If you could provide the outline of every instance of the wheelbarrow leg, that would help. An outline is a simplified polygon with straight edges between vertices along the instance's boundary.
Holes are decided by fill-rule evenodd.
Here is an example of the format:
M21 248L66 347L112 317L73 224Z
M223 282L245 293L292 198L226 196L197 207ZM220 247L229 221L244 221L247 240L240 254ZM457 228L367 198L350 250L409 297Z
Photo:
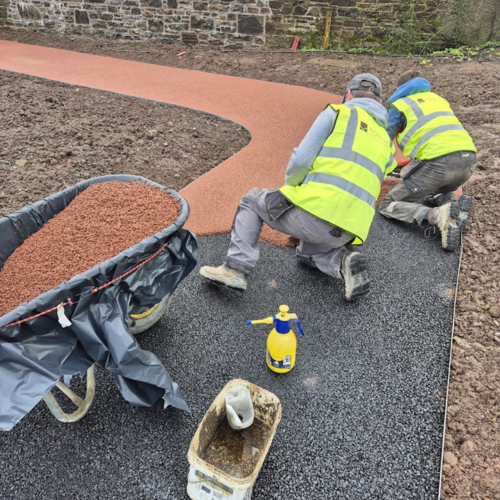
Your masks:
M69 415L63 411L50 390L43 398L48 407L51 412L59 421L68 423L77 421L83 418L87 413L93 400L95 393L95 363L87 371L87 390L85 399L83 399L77 395L61 381L58 381L56 385L79 409Z

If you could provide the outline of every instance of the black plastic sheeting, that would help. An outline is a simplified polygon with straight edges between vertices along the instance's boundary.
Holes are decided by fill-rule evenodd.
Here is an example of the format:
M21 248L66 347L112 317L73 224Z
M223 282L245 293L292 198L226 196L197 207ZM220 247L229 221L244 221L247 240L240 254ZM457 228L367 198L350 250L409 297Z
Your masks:
M95 362L113 374L117 385L124 398L135 406L152 406L162 395L166 404L187 411L188 407L177 384L173 381L157 357L150 352L142 350L135 339L129 332L129 315L142 313L173 293L178 285L196 266L198 246L194 235L182 227L189 215L189 205L179 194L141 177L126 175L110 175L84 181L21 210L0 219L0 267L23 241L40 229L47 221L65 208L74 198L91 184L113 181L141 181L167 191L181 202L181 211L177 220L166 229L129 248L125 251L24 304L0 318L0 430L9 430L35 406L60 378L78 373L82 375ZM74 303L63 308L72 325L64 329L59 323L56 310L23 323L5 328L9 324L35 315L69 300ZM123 274L155 254L166 243L166 248L136 271L97 292L90 291Z

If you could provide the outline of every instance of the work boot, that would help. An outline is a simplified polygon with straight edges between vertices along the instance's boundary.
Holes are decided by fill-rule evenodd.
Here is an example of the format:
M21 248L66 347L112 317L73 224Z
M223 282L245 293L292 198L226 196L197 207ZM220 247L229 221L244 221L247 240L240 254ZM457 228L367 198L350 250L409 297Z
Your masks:
M436 226L439 230L441 234L442 248L451 252L455 250L460 245L460 230L457 223L459 213L458 202L453 202L442 206L433 208L429 211L428 218L429 224Z
M457 202L459 212L458 213L456 220L457 225L462 232L465 228L467 223L468 212L471 210L472 204L472 200L469 196L461 195Z
M247 286L247 282L244 274L234 269L229 268L225 265L222 265L218 267L203 266L199 271L202 276L208 279L225 285L231 288L241 290L246 290Z
M341 271L345 284L346 301L350 301L369 293L370 282L366 267L366 257L357 252L352 252L345 255L342 262Z

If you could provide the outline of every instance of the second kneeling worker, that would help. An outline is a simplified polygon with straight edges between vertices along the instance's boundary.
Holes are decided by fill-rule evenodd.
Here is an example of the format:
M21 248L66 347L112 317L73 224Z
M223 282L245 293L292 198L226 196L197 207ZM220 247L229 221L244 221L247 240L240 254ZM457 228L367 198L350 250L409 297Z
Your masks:
M412 161L401 170L403 181L392 188L380 204L380 213L385 217L411 223L415 222L423 227L428 226L441 233L442 248L451 252L459 246L461 232L465 227L472 200L463 194L459 199L453 192L470 178L477 165L474 145L471 138L454 114L446 100L431 91L429 82L421 77L420 71L409 71L400 76L396 92L389 99L389 120L387 131L391 138L397 137L398 144L405 155L411 157Z
M285 185L280 189L267 190L255 188L242 198L234 219L229 250L224 265L217 267L204 266L199 270L203 277L243 291L247 286L246 278L256 266L259 256L259 237L263 221L275 229L300 240L296 252L300 261L310 265L333 277L344 279L346 300L356 299L370 291L365 257L357 252L348 252L346 244L360 245L366 240L375 212L375 205L385 176L395 168L394 148L386 132L387 112L381 104L382 87L379 79L370 74L361 74L353 78L347 88L344 105L330 104L318 117L290 159L285 176Z

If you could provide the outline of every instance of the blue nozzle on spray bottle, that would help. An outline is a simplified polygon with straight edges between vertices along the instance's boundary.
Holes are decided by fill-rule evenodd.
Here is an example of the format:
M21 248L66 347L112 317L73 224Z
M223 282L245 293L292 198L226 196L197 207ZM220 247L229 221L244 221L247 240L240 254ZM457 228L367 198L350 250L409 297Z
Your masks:
M274 324L275 328L270 332L267 342L267 350L266 361L269 368L274 371L280 373L285 373L291 370L295 366L296 350L296 338L291 328L291 323L296 323L300 335L304 337L305 334L299 321L296 314L288 313L289 309L285 304L279 307L280 313L273 317L269 317L261 320L247 321L246 325L259 324Z

